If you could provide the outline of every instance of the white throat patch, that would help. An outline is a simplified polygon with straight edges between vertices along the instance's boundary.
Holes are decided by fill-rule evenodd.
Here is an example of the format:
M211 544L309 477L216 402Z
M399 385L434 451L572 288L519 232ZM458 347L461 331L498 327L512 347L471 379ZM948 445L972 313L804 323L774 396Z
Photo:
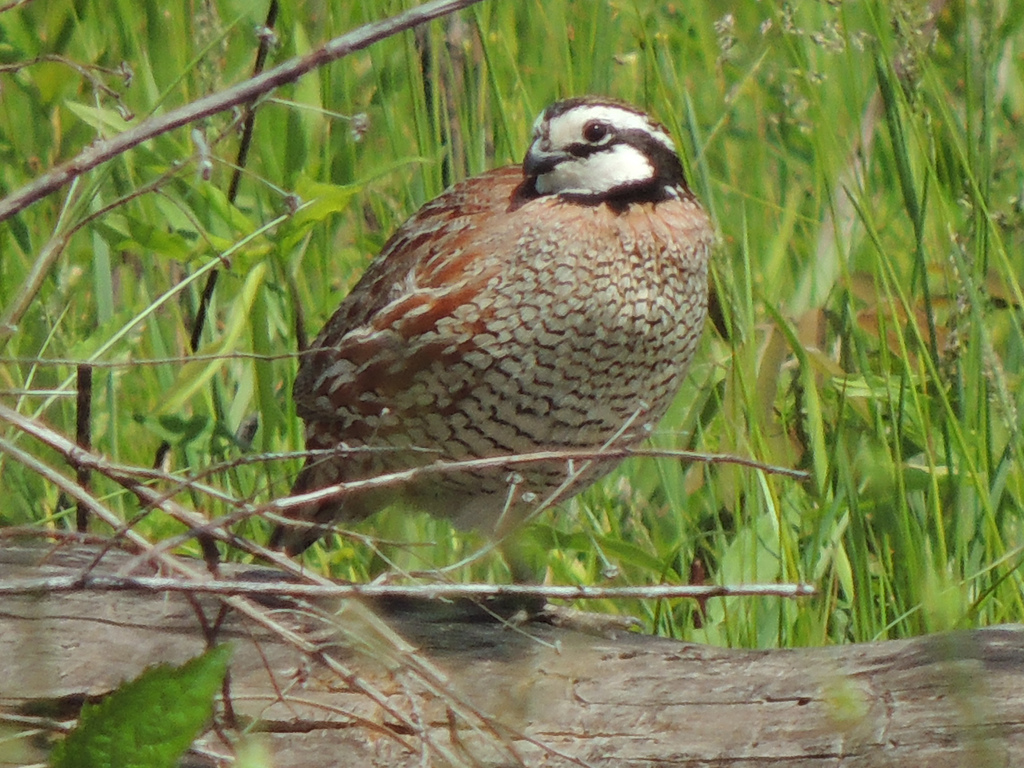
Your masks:
M644 182L653 179L655 171L649 159L639 149L627 144L618 144L605 150L596 152L586 157L564 161L548 172L537 176L535 184L537 192L544 194L565 193L587 195L599 195L621 187Z

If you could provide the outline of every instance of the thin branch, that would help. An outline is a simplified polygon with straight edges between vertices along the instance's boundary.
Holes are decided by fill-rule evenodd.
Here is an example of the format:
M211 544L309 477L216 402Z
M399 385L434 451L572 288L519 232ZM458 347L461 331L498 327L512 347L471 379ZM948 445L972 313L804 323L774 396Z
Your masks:
M143 366L154 366L192 362L208 362L220 360L253 360L271 362L299 357L297 352L285 352L274 354L265 354L241 351L210 354L191 355L187 354L124 360L90 360L90 365L94 368L107 368L111 369L126 368L134 369ZM75 367L81 364L81 359L65 358L49 358L37 356L0 356L0 365L29 365L39 367L59 367L66 366ZM5 389L0 391L10 394L13 390ZM68 390L68 394L73 394L74 390ZM47 392L49 390L32 390Z
M404 471L379 476L370 481L371 487L405 482L420 475L438 472L472 470L546 462L597 459L618 460L635 457L675 459L713 464L734 464L800 481L809 480L809 471L771 464L747 457L730 454L673 449L623 447L594 450L556 450L532 452L501 457L456 461L442 461ZM199 484L197 478L256 463L345 455L358 452L384 449L362 447L267 453L242 456L205 467L202 473L185 479L177 475L152 468L113 463L95 454L79 458L90 468L105 474L108 470L131 475L140 479L155 479L177 484L178 490L197 489L227 501L233 499L217 489ZM101 368L138 367L143 365L193 360L212 361L222 358L235 359L274 360L294 355L239 354L162 358L154 360L133 360L126 362L90 362L90 366ZM340 493L364 488L360 481L327 487L314 493ZM44 390L1 390L6 393L75 396L75 390L64 391ZM13 410L0 408L0 419L13 422L24 428L21 419L28 419ZM31 432L42 440L45 433L60 434L33 421L39 431ZM38 362L28 358L0 358L0 362ZM285 502L286 508L313 500L304 495L295 503ZM46 362L76 365L74 359Z
M254 100L285 84L295 81L304 74L400 32L475 4L481 0L434 0L386 20L370 23L331 40L308 55L294 58L262 74L244 81L235 86L162 114L147 118L134 127L106 140L96 141L72 159L52 169L0 201L0 223L88 171L149 139L217 113Z
M276 517L277 513L309 503L342 497L350 493L403 484L429 474L497 468L511 468L539 463L561 462L570 467L579 462L618 460L632 456L652 454L701 461L724 461L805 480L808 473L769 465L741 457L678 451L646 451L627 448L608 448L590 451L545 451L512 456L458 461L443 461L365 479L333 485L307 493L277 499L258 505L204 488L195 477L188 478L166 477L174 486L159 492L143 482L154 477L154 470L112 464L105 459L76 445L69 439L39 422L0 403L0 421L5 421L38 439L61 454L73 466L90 469L104 475L135 495L145 506L160 509L189 528L185 537L208 535L250 554L260 557L286 570L292 570L295 564L283 555L232 533L230 528L237 523L257 515L292 525L303 525L298 521ZM188 488L212 493L239 508L235 513L211 520L173 501L172 496ZM562 490L561 485L551 496L538 502L536 512L554 504ZM301 453L296 455L334 454L335 451ZM480 551L488 551L501 539L496 539ZM571 484L574 473L570 472L565 484Z
M638 456L663 456L715 463L731 463L804 481L810 476L805 471L776 466L738 456L682 451L647 450L625 447L588 450L553 450L458 461L440 460L430 464L393 472L370 478L340 483L309 492L276 499L263 506L264 511L274 512L332 499L356 492L408 483L425 475L431 474L527 466L538 463L612 461ZM343 452L352 452L359 449L339 449ZM328 450L321 453L333 454L337 452ZM5 416L0 409L0 419Z
M0 438L0 452L8 455L46 479L59 489L86 506L92 514L117 530L122 524L121 519L111 510L75 481L68 478L34 456L23 450L7 439ZM129 530L124 534L136 549L145 549L151 546L144 537Z
M789 598L815 596L816 588L809 584L753 584L728 586L712 585L667 585L607 587L507 584L429 584L408 586L376 584L296 584L290 581L183 580L179 578L138 577L87 574L71 576L10 580L0 583L0 597L38 593L54 594L80 591L208 594L222 596L242 596L254 598L272 598L291 597L307 599L346 598L411 598L429 600L447 600L463 598L486 599L505 597L538 598L562 600L667 599L683 598L704 600L715 597L766 596Z
M83 450L91 452L92 448L91 428L92 408L92 367L87 364L80 364L77 369L76 441ZM80 533L86 533L88 529L88 506L80 501L77 506L76 517L76 530ZM80 486L87 491L91 491L91 471L86 467L79 467L77 473L77 480Z
M23 315L31 305L54 265L74 235L87 225L132 200L159 189L166 183L182 173L187 166L182 163L173 163L171 168L156 178L118 197L109 203L89 213L66 228L62 217L55 231L40 249L34 261L29 275L22 284L0 318L0 342L15 333ZM71 361L71 365L78 365L81 360Z
M7 3L0 6L0 13L4 13L24 5L28 5L33 0L10 0L12 1Z
M256 103L247 104L242 122L242 132L236 157L234 170L230 180L227 197L229 204L235 204L243 170L246 166L255 124ZM209 307L218 280L219 270L212 270L208 275L206 284L202 292L190 336L190 349L194 352L199 349ZM264 69L274 36L272 31L279 12L279 0L270 0L267 17L260 39L252 76L258 76ZM158 450L158 454L170 446L165 442Z

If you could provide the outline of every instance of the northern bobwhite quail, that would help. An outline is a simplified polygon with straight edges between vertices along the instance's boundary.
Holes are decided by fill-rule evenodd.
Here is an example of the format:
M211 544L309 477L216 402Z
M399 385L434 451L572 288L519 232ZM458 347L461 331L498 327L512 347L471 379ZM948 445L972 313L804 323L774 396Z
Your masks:
M509 456L551 449L591 451L639 444L665 413L678 390L701 333L707 303L707 263L713 234L707 215L687 185L675 145L665 128L634 107L604 98L587 97L558 101L535 120L531 145L521 167L503 167L459 183L425 205L394 234L303 356L293 393L311 454L294 484L294 494L444 460ZM309 503L289 514L316 526L279 526L270 543L293 554L306 550L335 522L356 522L395 502L453 520L456 525L503 533L542 502L567 499L613 469L618 460L585 462L558 461L474 471L428 473L405 485Z

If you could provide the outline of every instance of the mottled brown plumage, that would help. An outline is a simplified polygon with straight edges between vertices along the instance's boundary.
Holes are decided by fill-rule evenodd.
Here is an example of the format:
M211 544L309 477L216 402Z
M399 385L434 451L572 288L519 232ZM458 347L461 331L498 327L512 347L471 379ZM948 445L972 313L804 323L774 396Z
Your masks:
M307 449L319 452L344 446L355 451L311 455L295 484L294 494L433 462L512 455L551 449L596 449L640 443L672 403L697 343L706 311L708 250L713 237L707 216L686 186L679 161L665 130L632 107L602 99L559 101L537 119L533 145L522 167L501 168L460 183L423 207L395 233L304 355L293 390L298 412L306 424ZM322 525L359 520L396 501L450 519L460 526L505 531L565 482L571 467L566 461L426 476L410 484L300 507L295 517ZM281 527L272 542L293 553L302 551L324 533L322 528ZM608 461L591 463L558 497L564 500L615 466Z

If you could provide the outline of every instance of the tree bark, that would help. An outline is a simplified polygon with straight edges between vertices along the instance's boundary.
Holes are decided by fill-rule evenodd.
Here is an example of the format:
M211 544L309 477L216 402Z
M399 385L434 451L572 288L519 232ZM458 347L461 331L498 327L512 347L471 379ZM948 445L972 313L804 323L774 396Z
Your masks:
M751 651L715 648L619 631L601 637L531 621L510 627L471 605L422 600L378 601L370 612L348 600L321 614L267 598L260 607L296 634L278 633L211 596L82 591L4 597L0 614L0 731L10 734L17 723L41 723L26 717L45 710L50 718L72 717L84 697L102 695L156 662L180 663L204 651L209 638L234 644L229 696L238 725L259 733L277 768L387 765L796 766L802 768L900 766L1024 766L1024 630L1016 626L838 647ZM79 573L98 551L81 546L54 550L9 545L0 548L0 582ZM217 765L233 748L222 738L232 724L224 719L198 741L187 765ZM37 738L11 742L23 750L18 760L0 739L0 766L45 759ZM131 556L113 551L103 557L94 572L122 573ZM404 647L375 616L412 645ZM318 651L297 647L297 637ZM134 573L152 575L151 566Z

